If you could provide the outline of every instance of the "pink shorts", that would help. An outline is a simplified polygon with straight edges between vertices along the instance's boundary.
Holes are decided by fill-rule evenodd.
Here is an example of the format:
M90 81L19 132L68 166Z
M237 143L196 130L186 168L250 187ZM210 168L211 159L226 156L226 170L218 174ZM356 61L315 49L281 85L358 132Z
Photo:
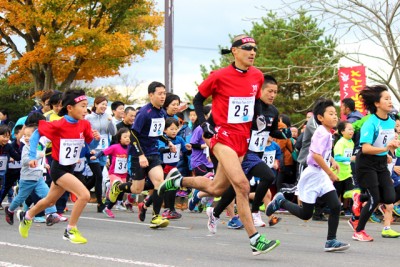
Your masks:
M230 133L226 130L225 131L222 127L220 128L219 128L217 133L210 140L210 145L211 151L215 145L215 144L220 143L229 147L235 151L237 153L238 157L241 157L245 155L248 149L248 143L249 137L248 139L247 135L242 135Z
M126 182L126 178L127 177L123 178L114 174L109 174L110 182L111 186L115 181L121 181L119 182L124 183Z

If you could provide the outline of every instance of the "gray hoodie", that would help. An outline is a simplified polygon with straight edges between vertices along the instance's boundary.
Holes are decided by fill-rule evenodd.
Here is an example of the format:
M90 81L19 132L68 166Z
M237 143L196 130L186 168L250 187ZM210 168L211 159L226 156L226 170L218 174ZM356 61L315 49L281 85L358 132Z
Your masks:
M44 158L40 156L43 153L37 153L38 167L34 168L30 168L29 165L29 160L30 162L29 155L30 146L26 144L25 144L22 151L21 158L22 167L21 168L20 179L25 180L33 180L38 181L39 179L43 179L43 172L44 170L43 165L40 164Z

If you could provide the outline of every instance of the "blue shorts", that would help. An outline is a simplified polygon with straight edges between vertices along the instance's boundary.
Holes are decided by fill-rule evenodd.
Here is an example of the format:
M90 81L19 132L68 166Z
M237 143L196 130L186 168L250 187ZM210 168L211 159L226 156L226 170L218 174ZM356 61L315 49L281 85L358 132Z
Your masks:
M264 161L255 153L248 152L245 156L242 163L242 168L245 174L248 175L248 174L251 170L253 168L257 165Z

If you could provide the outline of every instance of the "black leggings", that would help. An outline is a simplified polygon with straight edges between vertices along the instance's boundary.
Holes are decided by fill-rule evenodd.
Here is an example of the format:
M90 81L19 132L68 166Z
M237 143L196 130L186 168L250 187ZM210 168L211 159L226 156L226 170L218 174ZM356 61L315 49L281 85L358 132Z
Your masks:
M257 186L252 206L252 212L258 212L264 197L268 190L270 185L273 183L275 176L271 169L267 166L265 162L261 162L253 167L250 171L247 176L250 177L254 176L260 178L260 182ZM230 186L223 194L220 200L217 205L214 209L214 216L218 217L225 209L235 198L236 195L233 186Z
M17 170L19 171L14 171L14 169L9 169L6 174L4 178L3 176L3 184L2 188L0 192L0 205L4 199L7 195L14 184L19 180L20 176L20 169Z
M379 203L390 204L394 204L396 197L396 193L393 186L379 187L381 186L376 186L365 189L365 190L369 197L369 198L365 206L361 210L359 221L356 231L358 232L364 230L367 222L378 205Z
M330 209L330 215L328 221L328 231L327 240L336 239L336 234L339 222L340 209L341 205L335 190L334 190L327 193L320 197L323 202L325 202ZM282 200L281 207L289 211L290 213L303 220L308 220L313 216L314 208L315 204L311 204L303 202L302 206L298 206L298 205L287 200Z
M98 204L103 204L102 199L102 187L103 179L102 172L104 167L102 166L98 163L90 163L88 164L93 173L93 177L92 175L90 179L85 185L88 189L89 190L94 187L95 187L95 191L96 199Z

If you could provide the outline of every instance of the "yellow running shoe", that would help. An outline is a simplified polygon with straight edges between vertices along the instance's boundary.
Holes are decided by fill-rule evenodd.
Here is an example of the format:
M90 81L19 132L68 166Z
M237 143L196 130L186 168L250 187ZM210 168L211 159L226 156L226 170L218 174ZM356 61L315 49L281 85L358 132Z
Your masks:
M152 228L154 229L167 227L169 224L169 220L165 218L164 218L160 215L153 215L151 222L150 228Z
M384 229L383 229L381 234L383 238L396 238L400 237L400 233L397 232L390 228L386 230Z
M112 186L110 191L109 194L109 200L113 203L115 203L117 200L118 196L121 192L121 189L120 191L119 186L121 183L120 181L116 181Z
M19 232L21 236L21 237L26 238L28 237L30 228L32 223L32 220L29 220L25 219L25 212L24 212L21 210L20 209L17 213L17 218L18 218L20 222L19 227Z
M71 243L76 244L83 244L87 243L87 239L83 237L79 231L76 227L74 227L68 231L67 232L67 228L65 231L63 237L64 240L69 240Z

